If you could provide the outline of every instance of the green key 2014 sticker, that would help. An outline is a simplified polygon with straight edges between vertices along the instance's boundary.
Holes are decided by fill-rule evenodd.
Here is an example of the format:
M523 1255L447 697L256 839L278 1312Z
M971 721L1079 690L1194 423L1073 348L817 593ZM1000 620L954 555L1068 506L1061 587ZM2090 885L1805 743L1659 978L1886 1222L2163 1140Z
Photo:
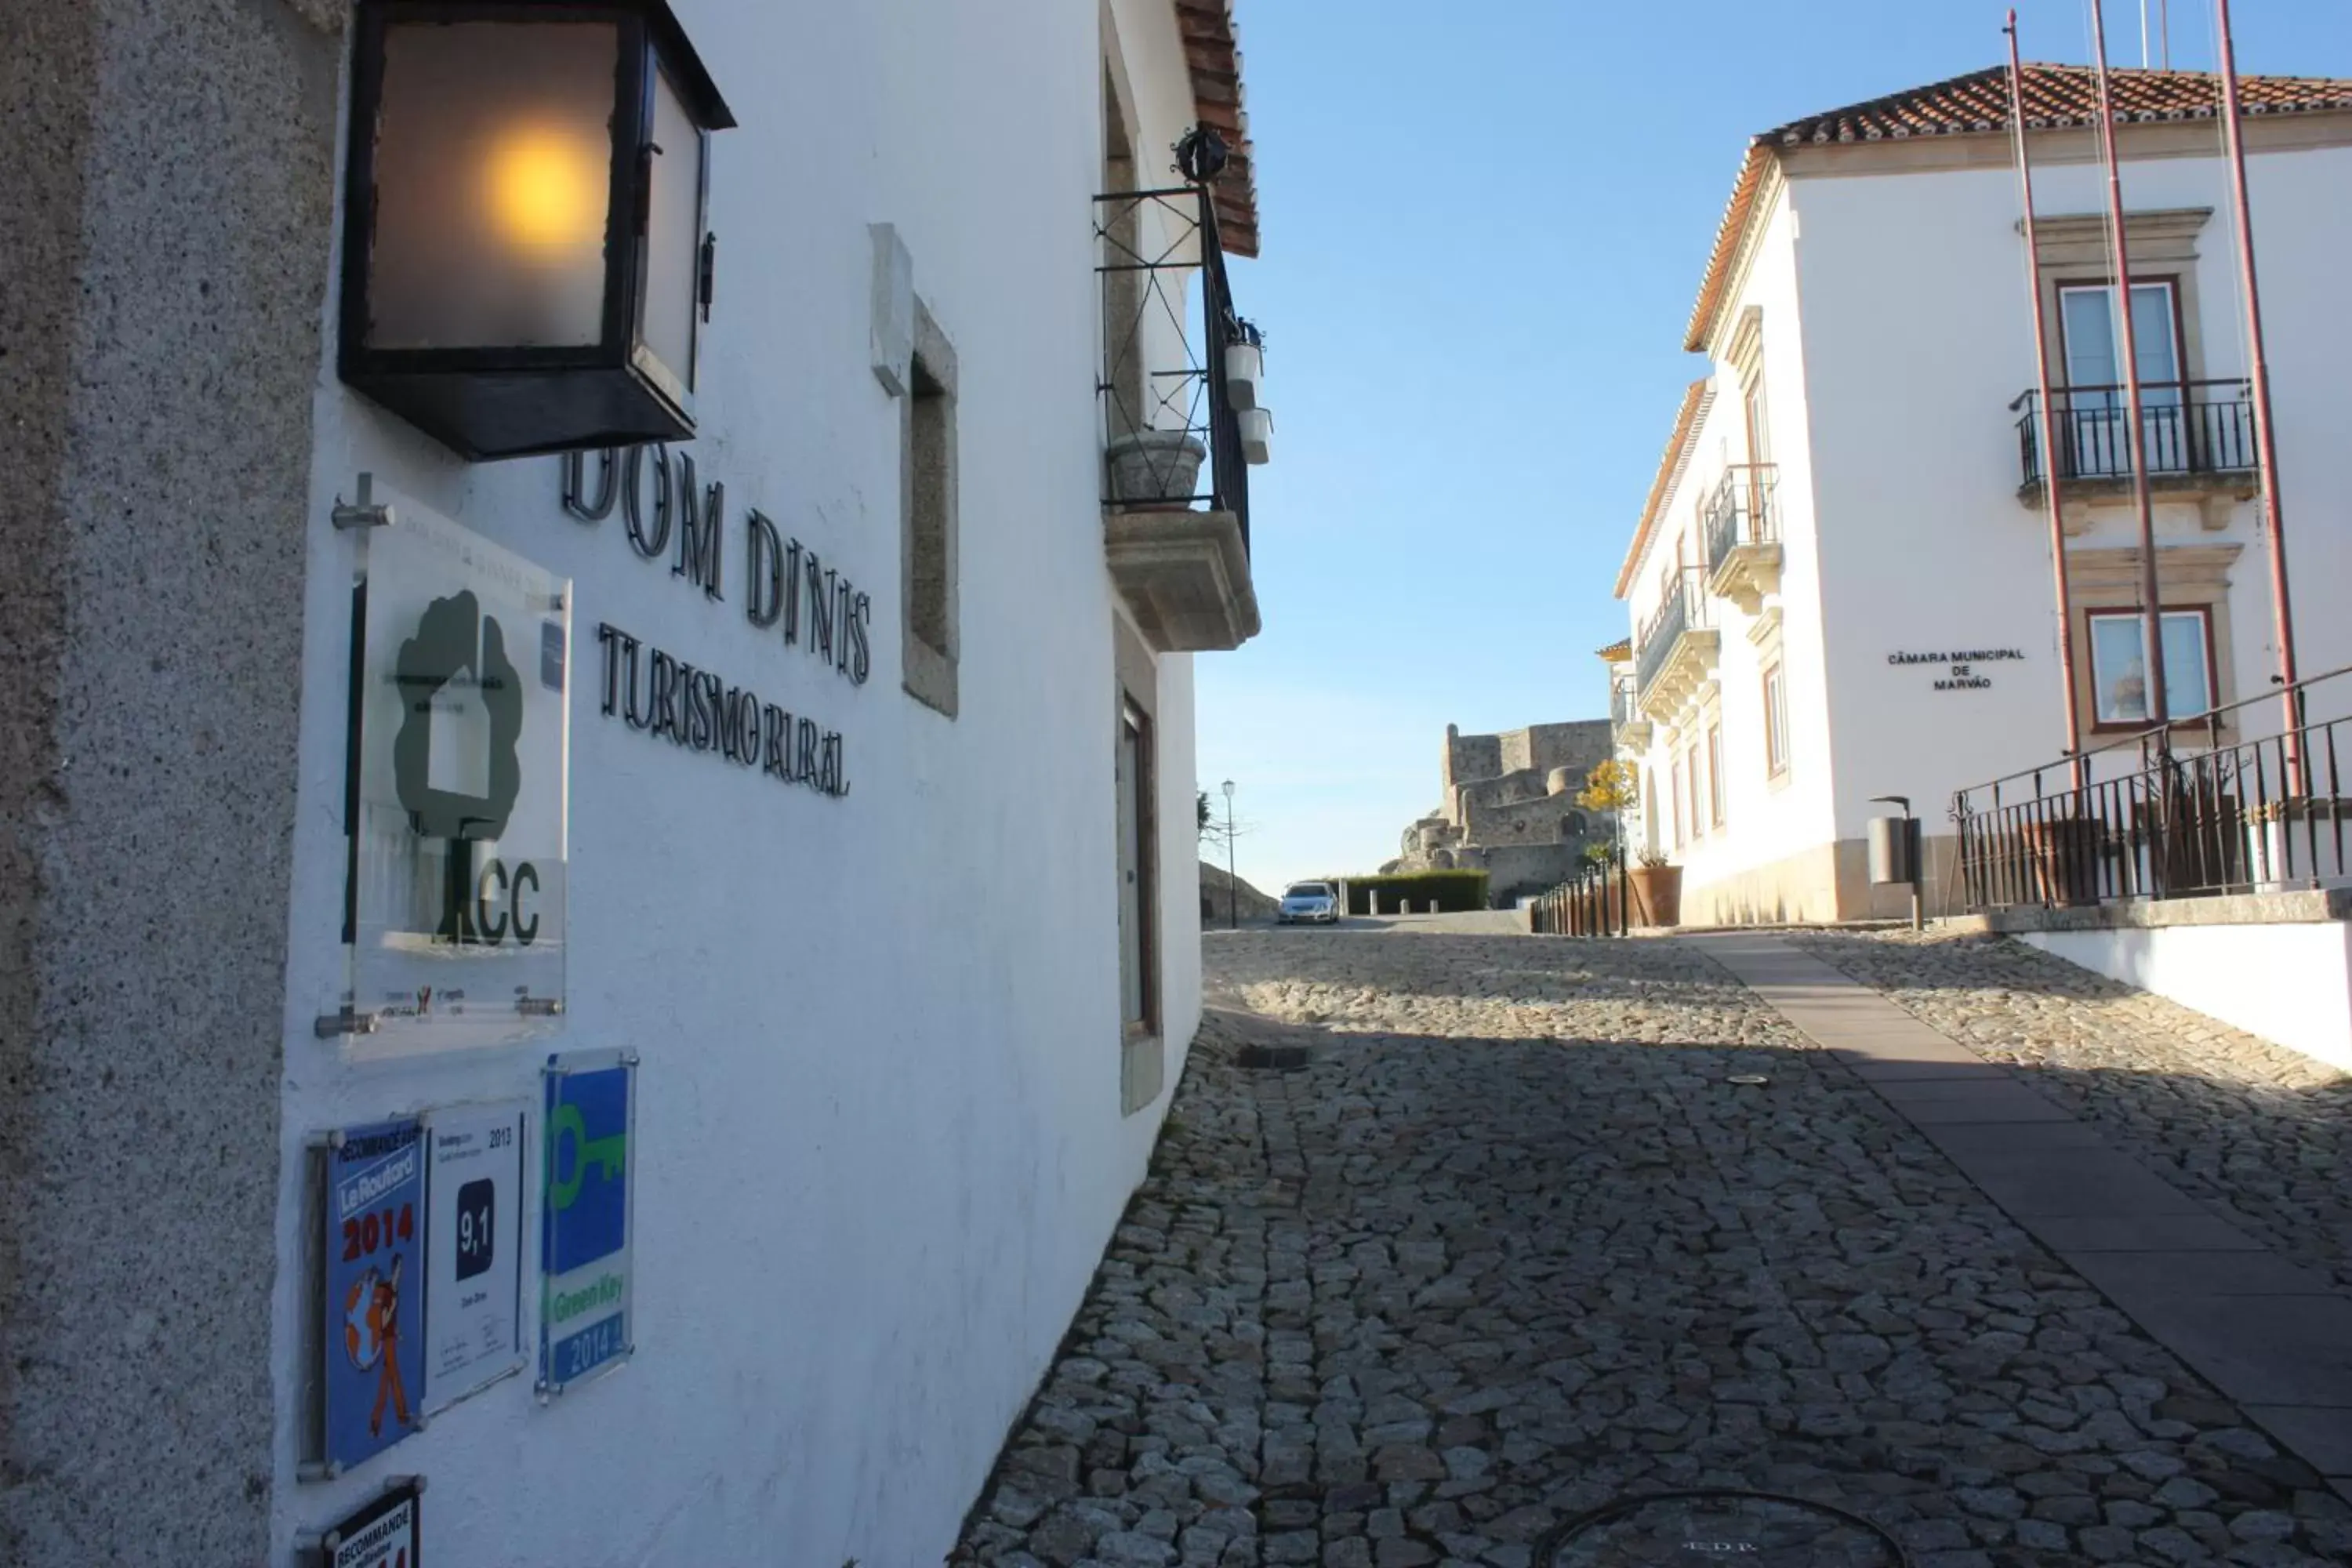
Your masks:
M550 1396L625 1359L634 1348L631 1310L635 1062L634 1056L605 1052L551 1057L545 1078L540 1391Z

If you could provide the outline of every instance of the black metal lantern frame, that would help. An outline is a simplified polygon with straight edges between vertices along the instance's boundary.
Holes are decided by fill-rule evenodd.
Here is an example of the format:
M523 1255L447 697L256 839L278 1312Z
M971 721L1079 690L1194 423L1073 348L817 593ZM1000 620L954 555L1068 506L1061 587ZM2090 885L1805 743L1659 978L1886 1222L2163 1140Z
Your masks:
M693 393L703 323L709 320L716 239L707 226L709 136L736 122L676 17L663 0L359 0L356 12L340 314L339 374L344 382L472 461L691 437L694 432ZM593 342L379 342L380 260L387 37L397 29L472 23L547 26L590 23L610 26L615 37L597 325ZM654 232L656 162L690 150L662 146L655 132L657 90L663 80L692 125L695 173L690 256L663 258L671 276L683 265L692 294L683 354L662 355L646 341L655 246L677 238ZM448 169L446 199L455 205L470 170ZM467 287L466 268L444 268L452 289ZM426 200L444 199L425 181Z

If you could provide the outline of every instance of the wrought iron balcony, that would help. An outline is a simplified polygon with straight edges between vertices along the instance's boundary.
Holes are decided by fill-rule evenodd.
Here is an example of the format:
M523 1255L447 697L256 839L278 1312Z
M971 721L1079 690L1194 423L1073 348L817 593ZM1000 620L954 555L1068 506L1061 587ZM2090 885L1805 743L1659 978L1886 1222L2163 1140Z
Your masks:
M1250 570L1249 435L1228 383L1229 349L1256 347L1256 336L1233 308L1212 184L1203 183L1155 190L1111 193L1094 198L1098 282L1104 321L1104 358L1097 384L1104 436L1103 496L1108 557L1114 578L1148 637L1161 650L1229 649L1256 634L1261 625Z
M2244 484L2256 468L2256 441L2249 384L2240 379L2142 384L2142 459L2151 479L2169 489L2196 489L2200 480L2227 478ZM2129 485L2133 474L2125 389L2108 384L2053 389L2059 478L2064 483L2084 482L2099 489ZM2029 389L2010 405L2016 414L2022 474L2020 497L2037 500L2045 478L2038 392Z
M1612 679L1611 687L1611 718L1613 740L1619 748L1636 752L1646 750L1651 739L1652 725L1637 706L1637 691L1634 680L1622 677Z
M1771 464L1730 465L1703 504L1701 515L1711 592L1735 601L1747 615L1759 612L1763 595L1778 591L1781 560L1778 510L1774 498L1778 469Z
M1643 626L1636 640L1637 702L1642 710L1653 720L1671 719L1681 701L1714 675L1719 650L1719 636L1713 624L1709 598L1700 569L1689 568L1679 574Z

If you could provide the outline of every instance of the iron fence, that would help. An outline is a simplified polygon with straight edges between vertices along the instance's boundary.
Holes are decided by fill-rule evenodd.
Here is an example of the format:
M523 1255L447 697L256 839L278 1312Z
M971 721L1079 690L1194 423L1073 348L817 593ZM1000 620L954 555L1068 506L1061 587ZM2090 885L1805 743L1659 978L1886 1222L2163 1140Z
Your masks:
M1612 681L1610 689L1611 719L1613 728L1621 729L1638 717L1635 702L1635 692L1632 682L1619 679Z
M1227 385L1227 350L1237 345L1256 347L1260 340L1234 308L1212 185L1199 184L1094 197L1098 283L1104 315L1104 359L1097 390L1105 412L1104 503L1122 507L1204 504L1236 515L1244 548L1250 540L1248 474L1239 419ZM1198 277L1197 323L1186 299Z
M1643 625L1637 638L1637 689L1646 689L1656 677L1678 639L1689 631L1707 627L1710 623L1707 594L1697 569L1687 569L1678 574Z
M2146 471L2157 478L2252 471L2256 466L2256 434L2248 382L2208 380L2143 384L2141 443ZM2120 386L2091 385L2053 389L2061 479L2129 479L2133 473L2125 390ZM2038 390L2028 390L2010 405L2021 415L2017 425L2024 486L2040 485L2044 480Z
M1962 894L1970 909L2021 905L2071 907L2128 900L2294 890L2352 883L2352 797L2342 764L2352 758L2352 666L2212 712L2200 719L2201 749L2188 749L2179 731L2151 731L2097 750L1957 791L1953 806ZM2244 738L2268 722L2271 732Z
M1704 507L1702 521L1710 574L1720 569L1732 551L1738 546L1778 542L1778 519L1773 499L1777 478L1776 465L1747 464L1728 466Z

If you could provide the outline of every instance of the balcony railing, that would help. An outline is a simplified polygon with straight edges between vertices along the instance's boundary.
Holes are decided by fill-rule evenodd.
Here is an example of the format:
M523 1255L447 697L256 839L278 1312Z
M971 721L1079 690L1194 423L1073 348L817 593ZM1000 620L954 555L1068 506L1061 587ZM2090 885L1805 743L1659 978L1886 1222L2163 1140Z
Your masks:
M2352 883L2352 670L2345 668L2203 715L2210 749L2176 752L2172 734L2157 731L1957 792L1952 809L1958 837L1959 878L1969 907L2092 905L2112 901L2304 889ZM2224 744L2232 731L2256 737Z
M1688 632L1710 626L1707 595L1700 571L1687 568L1678 574L1641 629L1637 640L1636 671L1639 688L1648 689L1666 662L1677 640Z
M1248 476L1240 424L1226 386L1226 349L1252 339L1232 301L1212 186L1204 184L1098 195L1094 199L1098 280L1105 313L1104 362L1098 381L1107 445L1103 491L1106 506L1139 505L1138 478L1152 506L1204 504L1236 516L1244 550L1250 540ZM1188 309L1188 289L1197 274L1198 302Z
M1718 572L1738 546L1779 543L1779 521L1773 499L1778 468L1768 463L1729 466L1704 505L1702 518L1709 573Z
M2248 473L2255 468L2256 442L2249 384L2243 381L2210 380L2142 384L2142 458L2151 478ZM2119 386L2095 385L2053 389L2061 480L2130 479L2132 467L2125 391ZM2014 401L2024 489L2044 482L2038 392L2029 390Z

